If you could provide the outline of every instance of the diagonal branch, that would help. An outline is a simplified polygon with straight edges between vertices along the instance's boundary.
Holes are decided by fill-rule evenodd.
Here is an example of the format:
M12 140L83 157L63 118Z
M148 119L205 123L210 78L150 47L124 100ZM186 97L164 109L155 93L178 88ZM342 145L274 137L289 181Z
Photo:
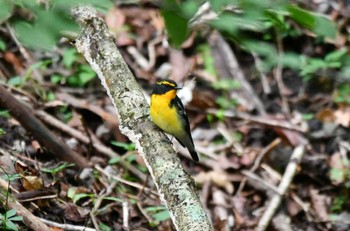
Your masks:
M195 185L192 179L183 169L178 157L173 149L169 140L149 119L149 107L142 93L141 89L120 53L116 45L115 40L109 31L105 23L101 18L97 17L96 11L88 7L79 7L72 10L73 15L82 27L82 31L76 39L75 44L77 49L86 59L97 74L116 108L120 123L120 130L124 134L135 144L140 154L141 154L156 185L162 202L167 206L176 229L184 231L188 230L195 231L200 231L213 230L210 222L200 202Z

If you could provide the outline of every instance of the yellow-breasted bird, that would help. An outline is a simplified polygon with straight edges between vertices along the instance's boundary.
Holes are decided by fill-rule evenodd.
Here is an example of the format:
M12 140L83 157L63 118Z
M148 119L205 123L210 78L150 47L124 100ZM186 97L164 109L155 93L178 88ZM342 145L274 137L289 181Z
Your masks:
M174 81L170 80L164 80L156 83L154 87L151 95L151 99L150 114L152 119L155 124L165 132L175 137L183 147L186 147L189 151L194 161L200 161L196 152L190 130L189 121L182 103L178 96L176 94L178 89L180 89Z

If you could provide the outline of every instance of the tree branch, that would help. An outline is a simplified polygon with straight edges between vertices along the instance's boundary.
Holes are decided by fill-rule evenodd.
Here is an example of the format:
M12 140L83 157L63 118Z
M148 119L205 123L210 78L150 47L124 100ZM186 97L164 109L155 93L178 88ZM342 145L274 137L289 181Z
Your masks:
M72 10L73 15L82 27L82 31L76 39L75 44L78 51L82 53L91 66L98 75L100 79L115 107L119 118L121 132L127 136L135 144L143 158L156 185L162 202L167 206L176 229L184 231L187 230L196 231L213 230L210 222L199 200L193 180L183 169L178 157L173 149L169 140L149 119L149 107L142 93L141 89L121 55L116 45L114 37L112 36L103 20L98 18L94 9L86 7L77 7Z

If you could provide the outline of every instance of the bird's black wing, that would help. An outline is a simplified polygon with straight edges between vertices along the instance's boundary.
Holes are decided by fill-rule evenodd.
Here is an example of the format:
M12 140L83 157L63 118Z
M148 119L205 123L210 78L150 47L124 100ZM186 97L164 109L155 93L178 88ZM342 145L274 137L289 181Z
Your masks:
M189 121L185 111L185 109L181 101L177 95L173 100L171 100L170 106L173 107L173 106L176 107L176 111L177 111L180 118L182 118L182 120L181 120L186 130L186 132L191 140L191 141L193 145L193 140L192 140ZM185 147L185 146L182 142L177 139L181 145Z

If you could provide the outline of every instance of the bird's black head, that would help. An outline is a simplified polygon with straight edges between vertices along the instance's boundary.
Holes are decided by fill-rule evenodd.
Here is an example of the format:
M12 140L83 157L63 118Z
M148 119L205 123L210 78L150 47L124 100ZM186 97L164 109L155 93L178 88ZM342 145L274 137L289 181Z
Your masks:
M163 94L172 90L176 90L180 89L177 85L173 80L164 80L157 82L154 86L152 94Z

